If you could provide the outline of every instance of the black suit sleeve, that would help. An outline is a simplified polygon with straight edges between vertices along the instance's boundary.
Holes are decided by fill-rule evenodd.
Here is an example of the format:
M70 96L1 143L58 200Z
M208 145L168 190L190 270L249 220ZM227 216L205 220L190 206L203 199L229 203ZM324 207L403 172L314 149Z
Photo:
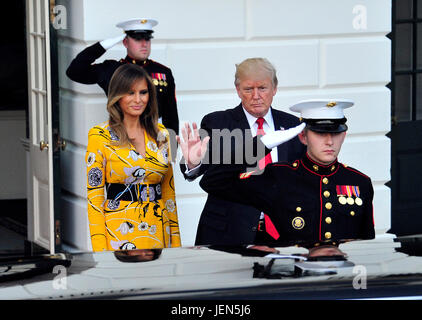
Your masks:
M176 135L179 133L179 120L178 115L176 95L175 90L176 90L175 85L175 81L171 71L168 71L167 75L168 89L168 93L165 98L165 101L159 102L163 104L160 107L162 114L162 120L163 124L166 128L174 130Z
M366 201L364 210L365 214L364 217L363 224L360 229L362 232L360 236L361 239L371 239L375 238L374 222L373 207L373 202L374 192L373 188L372 183L368 177L368 197L369 201Z
M100 72L100 65L94 64L95 60L102 56L106 51L99 42L97 42L80 52L72 61L66 71L66 75L72 80L84 84L94 84L98 83L98 79Z
M209 166L200 182L200 186L208 193L227 200L253 206L260 210L268 210L273 202L272 195L278 193L269 191L276 188L274 169L271 165L262 170L258 169L257 160L261 158L264 153L267 154L272 151L266 148L257 136L248 140L245 136L245 145L251 145L251 155L255 158L255 162L248 165L246 159L248 151L244 148L237 148L239 144L231 145L231 160L235 159L239 159L239 154L243 157L242 161L231 162L230 164L214 165ZM252 166L254 170L250 170Z
M276 201L276 196L278 195L277 188L276 177L273 166L269 165L263 170L259 170L246 172L246 166L242 165L224 165L220 166L211 166L205 173L200 182L201 188L210 194L224 199L230 201L252 206L261 211L267 212L271 212Z

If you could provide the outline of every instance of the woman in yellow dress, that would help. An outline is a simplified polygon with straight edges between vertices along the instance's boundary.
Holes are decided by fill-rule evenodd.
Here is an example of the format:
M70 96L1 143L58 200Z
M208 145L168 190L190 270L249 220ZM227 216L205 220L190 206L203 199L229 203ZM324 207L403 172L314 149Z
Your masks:
M90 129L88 136L88 144L86 153L88 214L92 246L94 251L163 248L168 247L177 247L181 245L177 213L172 165L170 159L170 144L168 131L158 121L158 109L155 94L155 87L146 72L139 66L129 64L119 67L114 73L110 83L107 107L109 114L109 120Z

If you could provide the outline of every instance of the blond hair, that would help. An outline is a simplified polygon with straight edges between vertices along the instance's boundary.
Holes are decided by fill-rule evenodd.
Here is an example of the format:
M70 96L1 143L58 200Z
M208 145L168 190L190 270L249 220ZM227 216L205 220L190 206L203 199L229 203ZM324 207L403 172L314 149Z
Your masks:
M237 88L242 78L244 78L262 72L266 73L272 79L273 88L276 88L278 84L278 80L276 74L276 70L274 66L265 58L261 58L249 58L240 63L235 65L236 66L235 79L234 83Z

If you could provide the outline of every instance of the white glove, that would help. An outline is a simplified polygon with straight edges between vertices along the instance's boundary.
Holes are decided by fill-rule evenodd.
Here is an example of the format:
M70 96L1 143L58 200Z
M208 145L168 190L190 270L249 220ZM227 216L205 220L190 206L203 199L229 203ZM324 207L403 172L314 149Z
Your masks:
M103 40L100 43L100 45L106 50L110 49L112 47L117 44L121 41L126 37L126 34L123 34L117 37L112 38Z
M261 138L262 143L269 149L271 149L281 144L290 140L295 137L300 133L302 132L306 125L307 124L303 123L295 127L285 130L278 130L273 132L267 133L263 136Z

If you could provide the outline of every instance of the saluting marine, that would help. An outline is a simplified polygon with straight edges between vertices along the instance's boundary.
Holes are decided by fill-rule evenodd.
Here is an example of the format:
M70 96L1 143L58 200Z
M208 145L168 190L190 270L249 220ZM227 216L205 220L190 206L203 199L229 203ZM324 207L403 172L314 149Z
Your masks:
M298 103L289 109L301 113L302 124L292 129L272 133L255 140L258 144L262 142L268 150L299 134L299 140L308 147L306 155L292 163L273 163L266 166L264 170L245 172L246 166L225 166L225 170L216 171L211 167L205 174L200 183L201 187L209 193L242 203L252 205L266 213L271 219L272 223L264 227L277 234L275 244L299 244L308 248L324 244L338 244L343 241L358 239L371 239L375 237L373 211L373 186L369 177L357 170L338 162L337 158L346 134L347 127L343 109L353 106L353 102L346 100L309 100Z
M120 66L127 63L131 63L136 64L144 68L153 80L156 89L159 112L159 116L162 120L162 124L168 129L173 129L177 135L179 128L179 124L175 91L175 84L173 75L171 69L149 58L151 51L151 42L153 30L152 28L158 24L157 20L140 18L121 22L115 26L123 29L124 34L120 36L98 42L88 47L82 51L73 59L66 72L67 76L74 81L85 84L98 84L104 91L107 95L110 80L115 70ZM109 59L99 63L93 63L99 58L109 49L123 40L123 44L127 50L127 56L118 61Z

